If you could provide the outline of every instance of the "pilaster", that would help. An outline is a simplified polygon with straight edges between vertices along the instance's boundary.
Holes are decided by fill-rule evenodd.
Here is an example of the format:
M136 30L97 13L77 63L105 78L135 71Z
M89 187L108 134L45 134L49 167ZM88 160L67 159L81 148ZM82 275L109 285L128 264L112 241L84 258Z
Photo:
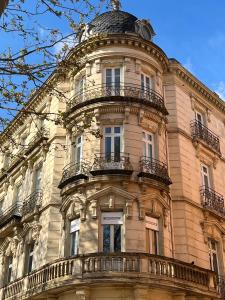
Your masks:
M137 300L147 300L148 292L148 287L142 287L136 286L134 290L134 299Z
M76 300L89 300L90 298L90 290L87 288L84 289L76 290Z

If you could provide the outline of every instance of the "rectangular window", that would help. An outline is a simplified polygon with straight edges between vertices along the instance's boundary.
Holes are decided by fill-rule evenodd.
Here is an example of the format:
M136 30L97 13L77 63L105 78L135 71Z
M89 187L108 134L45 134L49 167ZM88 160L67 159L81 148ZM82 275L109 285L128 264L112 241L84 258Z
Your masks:
M34 243L33 243L29 245L28 246L27 261L27 270L29 274L33 269L33 261L34 247Z
M73 256L78 254L79 252L79 243L80 225L80 219L74 219L76 220L72 220L70 224L70 255Z
M122 150L122 127L116 126L114 127L105 127L104 132L104 147L105 157L109 162L113 160L113 161L118 162L120 161L120 154Z
M111 212L107 213L102 213L102 218L103 238L103 252L107 253L112 252L121 252L121 233L123 221L123 213L121 212Z
M154 135L150 133L146 132L144 132L142 133L143 139L142 137L143 145L143 154L145 157L149 159L154 158L155 154L154 156Z
M142 91L147 92L149 92L152 88L152 78L144 74L141 74L141 87Z
M215 240L211 239L208 239L209 252L210 266L211 270L217 272L215 273L219 273L218 255L218 244Z
M200 124L204 125L204 119L203 114L197 111L195 113L196 122L197 120L198 124L199 124L202 125Z
M37 191L41 189L41 184L42 170L42 166L38 167L35 171L34 182L34 191Z
M6 260L6 283L10 283L12 280L13 263L13 258L12 256L8 256Z
M17 203L21 203L22 201L22 184L20 184L16 186L15 189L14 202Z
M208 166L207 166L203 164L201 164L201 171L202 185L207 189L211 187L210 181L209 170Z
M82 161L83 151L83 137L82 135L75 137L75 146L74 150L76 151L74 151L75 157L75 163L79 165L80 165L81 161Z
M111 69L106 69L106 76L105 80L106 84L106 90L108 95L120 95L121 76L121 69L119 68L109 68Z
M158 255L159 253L159 228L158 219L153 218L148 216L147 215L145 219L146 225L146 245L147 249L146 249L148 253Z

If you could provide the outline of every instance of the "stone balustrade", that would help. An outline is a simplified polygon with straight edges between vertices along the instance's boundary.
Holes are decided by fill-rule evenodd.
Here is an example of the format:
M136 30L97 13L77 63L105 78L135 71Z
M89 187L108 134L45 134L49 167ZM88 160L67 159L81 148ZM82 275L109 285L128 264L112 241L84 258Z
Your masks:
M41 293L46 293L51 289L63 287L66 284L70 284L71 288L76 284L81 284L92 279L97 278L103 282L123 278L123 280L130 284L137 282L140 278L156 284L171 285L179 291L180 288L188 290L194 287L197 292L209 295L213 297L218 297L217 277L215 273L209 270L205 269L170 258L142 253L112 253L110 254L96 253L85 255L79 255L75 257L61 259L46 265L39 269L9 284L1 289L2 300L7 299L26 299Z

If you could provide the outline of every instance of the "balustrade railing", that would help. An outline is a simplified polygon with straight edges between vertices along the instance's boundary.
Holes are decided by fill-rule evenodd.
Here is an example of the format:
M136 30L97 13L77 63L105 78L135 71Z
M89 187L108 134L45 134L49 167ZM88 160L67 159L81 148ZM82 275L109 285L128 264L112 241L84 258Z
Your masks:
M171 184L171 181L168 174L168 169L166 164L159 161L155 159L148 157L143 156L140 160L140 172L138 176L141 177L147 177L160 180L166 184Z
M3 300L9 298L18 299L25 299L45 291L51 290L56 286L57 288L71 282L71 285L75 285L73 279L82 278L83 282L86 278L89 281L96 275L103 283L107 275L107 282L115 276L119 276L130 279L132 284L133 277L135 285L140 275L142 279L145 278L149 283L151 279L161 281L165 278L165 282L178 288L186 289L187 291L195 285L195 289L200 288L201 292L203 290L213 292L218 296L218 282L216 274L209 270L205 269L170 258L142 253L112 253L108 254L100 253L93 253L69 258L65 258L46 265L39 269L9 284L3 288Z
M220 142L219 137L205 126L200 122L196 120L195 120L191 122L191 133L194 140L198 139L203 141L204 142L211 148L217 152L220 153Z
M82 179L86 179L88 178L88 174L91 168L91 167L90 163L82 161L79 163L73 163L69 164L63 169L63 173L61 181L59 185L59 188L62 188L68 181L73 180Z
M23 216L32 212L34 212L36 207L40 207L42 202L43 194L42 190L36 190L30 195L26 198L24 199L22 208L22 212Z
M22 203L15 203L5 210L3 210L0 214L0 228L4 226L5 224L9 222L13 219L15 218L18 219L22 217Z
M117 152L119 153L112 153L96 154L95 156L93 165L90 172L92 175L105 174L116 174L120 173L127 174L131 174L133 171L133 169L130 161L129 154L125 153Z
M202 199L202 204L204 208L220 214L224 216L225 216L224 199L223 195L222 195L218 193L212 189L208 187L204 186L203 185L200 189L200 191Z
M141 100L145 103L150 105L155 108L167 114L167 110L166 110L163 97L158 93L154 90L141 87L141 85L122 83L119 85L111 85L111 86L104 84L91 86L87 86L80 92L75 94L71 100L68 108L70 109L80 103L85 102L91 100L95 101L99 101L99 99L103 100L103 98L107 98L107 102L109 97L120 97L120 100L128 101L133 99L137 99Z

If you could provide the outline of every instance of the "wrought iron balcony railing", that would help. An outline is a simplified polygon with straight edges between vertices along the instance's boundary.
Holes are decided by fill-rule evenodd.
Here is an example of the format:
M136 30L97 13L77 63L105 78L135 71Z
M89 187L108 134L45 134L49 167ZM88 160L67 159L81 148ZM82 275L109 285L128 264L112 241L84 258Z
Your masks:
M224 199L223 195L222 195L218 193L212 189L205 186L200 187L200 191L202 199L202 204L205 209L209 210L221 215L225 216Z
M140 162L140 173L137 175L140 177L146 177L151 179L155 179L160 181L168 185L172 183L170 178L169 178L167 165L155 159L148 157L142 156Z
M43 194L42 190L36 190L30 195L28 197L24 199L23 203L22 212L23 216L24 216L35 211L36 208L41 206L43 195Z
M22 203L15 203L8 208L2 212L0 214L0 228L1 228L12 220L20 220L22 216Z
M168 113L165 106L163 97L155 91L151 89L144 89L139 85L122 83L116 87L115 85L109 86L105 84L90 86L86 86L83 90L76 94L71 100L69 104L69 109L70 109L78 105L88 101L97 102L100 100L103 101L109 101L109 98L114 98L113 101L117 99L121 101L127 101L138 100L147 105L151 106L165 114L169 114Z
M84 179L88 179L88 174L91 168L90 163L82 161L79 163L71 163L64 167L63 173L61 181L59 185L59 188L62 188L67 184L75 180Z
M210 148L219 153L220 153L220 142L219 137L205 126L200 122L196 120L195 120L191 122L191 132L193 140L200 140L207 144Z
M78 278L82 278L82 282L86 282L90 284L90 280L97 278L99 284L101 284L118 281L121 277L128 283L132 285L140 281L140 283L144 281L155 285L156 281L160 281L162 285L169 287L173 286L178 292L179 288L183 292L193 290L193 285L197 295L205 295L209 298L217 299L219 294L218 292L217 277L215 273L209 270L205 269L171 258L143 253L114 253L110 254L94 253L93 254L79 255L75 257L61 259L46 265L15 281L2 288L2 299L12 299L17 300L24 299L28 299L32 296L40 295L49 291L53 292L53 289L71 285L72 289L76 283Z
M102 154L99 154L95 155L95 157L93 165L91 169L90 173L95 176L95 175L116 174L123 174L128 175L132 174L133 170L132 166L130 161L129 154L125 153L106 153Z

